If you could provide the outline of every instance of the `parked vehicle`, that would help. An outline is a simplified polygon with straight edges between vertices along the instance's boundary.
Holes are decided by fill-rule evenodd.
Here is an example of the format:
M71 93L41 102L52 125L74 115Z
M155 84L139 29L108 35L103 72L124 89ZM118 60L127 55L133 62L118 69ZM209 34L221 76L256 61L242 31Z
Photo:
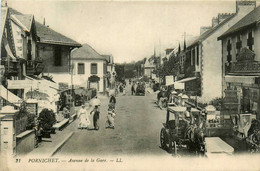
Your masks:
M145 94L145 85L143 84L138 84L136 90L136 95L140 96L144 96Z
M205 150L205 138L203 133L203 129L205 124L200 124L204 122L200 114L194 114L199 111L194 111L190 110L190 113L189 111L190 116L184 113L188 112L186 107L172 107L172 106L167 108L167 114L166 121L167 122L163 123L163 127L161 130L160 137L161 147L167 151L172 152L176 155L179 149L183 147L185 147L200 154L204 154ZM198 118L195 120L199 123L194 122L194 118Z

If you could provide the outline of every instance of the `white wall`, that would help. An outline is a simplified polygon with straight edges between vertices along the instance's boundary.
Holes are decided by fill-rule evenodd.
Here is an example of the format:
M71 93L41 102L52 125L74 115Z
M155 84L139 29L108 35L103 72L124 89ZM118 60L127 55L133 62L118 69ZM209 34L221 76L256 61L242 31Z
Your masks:
M104 85L104 73L103 66L104 68L104 63L106 63L106 61L102 60L72 60L73 66L74 64L73 79L73 83L74 85L78 85L83 87L87 87L88 85L88 78L92 75L91 72L91 63L96 63L97 65L97 74L93 74L96 75L100 78L99 85L99 92L103 92L105 88ZM85 74L78 74L78 63L84 63L85 70Z
M253 9L254 8L250 7L245 10L239 10L239 12L230 20L222 26L218 28L215 32L202 42L202 59L201 64L202 62L201 70L202 68L201 79L202 97L198 99L200 100L198 101L204 102L208 102L214 99L222 96L222 46L221 41L216 40L220 36L236 23L241 19Z

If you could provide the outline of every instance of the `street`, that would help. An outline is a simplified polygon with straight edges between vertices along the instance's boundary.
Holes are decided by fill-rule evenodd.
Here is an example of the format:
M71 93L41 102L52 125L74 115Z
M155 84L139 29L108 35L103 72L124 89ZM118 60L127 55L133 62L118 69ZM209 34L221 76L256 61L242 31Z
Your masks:
M156 95L147 93L146 96L134 96L130 95L130 88L128 85L126 95L119 94L116 98L117 98L116 108L115 129L106 129L105 126L108 102L109 98L102 96L100 97L102 104L101 103L100 123L100 127L99 131L93 130L83 130L77 129L78 119L70 126L65 129L70 129L75 132L71 138L56 154L56 156L62 155L73 154L79 155L90 154L100 155L115 154L126 155L133 154L169 154L160 148L160 141L159 137L163 122L165 122L166 112L165 110L161 110L155 105Z

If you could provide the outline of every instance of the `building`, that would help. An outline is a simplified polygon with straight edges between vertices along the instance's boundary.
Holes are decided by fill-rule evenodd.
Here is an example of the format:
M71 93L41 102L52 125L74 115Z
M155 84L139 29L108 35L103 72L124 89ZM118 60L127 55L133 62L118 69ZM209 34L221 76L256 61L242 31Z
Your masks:
M98 92L104 92L107 86L107 58L101 55L97 52L90 46L88 44L84 44L79 48L73 51L72 52L71 57L73 68L73 81L76 87L77 86L88 88L94 88L98 90Z
M144 66L144 76L146 76L151 77L154 70L155 70L156 66L154 64L154 60L151 58L150 58L146 60Z
M112 55L100 55L106 58L107 62L107 75L106 77L107 81L106 79L107 83L107 87L110 88L114 87L115 83L116 72L115 71L115 66L114 59Z
M243 18L235 24L217 39L222 40L222 73L223 81L222 83L223 87L222 91L224 97L225 95L225 90L237 90L239 94L240 100L240 105L241 113L246 113L257 114L257 118L260 119L260 54L260 6L256 8Z
M187 48L185 54L185 78L179 81L185 83L185 90L193 93L199 95L198 101L205 103L207 103L216 98L220 98L222 95L222 46L220 41L217 41L217 38L225 32L232 26L254 9L256 5L256 1L236 1L236 13L232 14L219 14L218 17L212 19L212 28L207 29L201 32L202 34L192 43Z
M81 47L81 44L80 44L73 40L55 31L49 27L45 25L38 22L36 22L37 37L38 36L39 36L39 40L37 43L38 55L43 61L43 63L45 67L43 71L44 75L48 75L52 77L53 81L57 83L62 83L66 84L71 85L72 80L71 79L70 67L71 65L70 60L71 56L71 51L75 48Z
M65 36L34 20L34 15L25 15L13 9L6 6L7 7L1 7L1 12L5 15L1 16L1 22L6 23L1 26L5 29L2 29L3 33L1 39L1 68L3 77L1 77L1 107L11 103L11 104L19 106L19 103L28 98L27 94L33 91L39 91L45 93L49 96L48 100L44 102L39 102L43 108L48 106L56 112L56 107L55 103L58 99L58 92L59 88L58 83L63 82L67 84L71 84L70 67L70 53L73 48L82 46L81 45ZM44 104L48 101L49 104Z

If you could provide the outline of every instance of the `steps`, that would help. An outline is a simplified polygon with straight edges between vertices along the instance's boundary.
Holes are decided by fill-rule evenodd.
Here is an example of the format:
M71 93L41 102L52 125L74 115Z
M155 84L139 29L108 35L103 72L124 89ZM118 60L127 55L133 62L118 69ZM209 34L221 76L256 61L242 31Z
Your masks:
M23 100L8 90L2 85L0 85L0 97L13 104L14 104L14 105L19 107L22 101Z

